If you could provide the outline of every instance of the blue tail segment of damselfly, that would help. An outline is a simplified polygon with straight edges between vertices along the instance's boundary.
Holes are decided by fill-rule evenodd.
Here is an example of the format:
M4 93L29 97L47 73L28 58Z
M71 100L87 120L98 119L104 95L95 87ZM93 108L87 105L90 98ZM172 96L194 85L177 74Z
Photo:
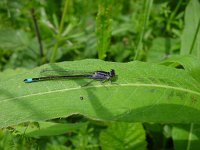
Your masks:
M117 75L115 75L115 71L116 70L112 69L108 72L104 71L95 71L91 72L79 71L57 70L43 70L42 73L47 75L45 75L40 77L32 78L28 78L24 79L25 84L26 83L30 83L40 81L52 80L63 79L69 79L86 78L91 79L98 80L103 82L107 80L110 80Z

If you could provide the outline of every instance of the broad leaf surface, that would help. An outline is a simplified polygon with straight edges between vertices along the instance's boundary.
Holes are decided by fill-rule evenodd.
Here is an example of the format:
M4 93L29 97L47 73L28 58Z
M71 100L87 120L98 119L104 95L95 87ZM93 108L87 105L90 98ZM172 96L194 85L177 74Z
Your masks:
M188 123L192 122L196 123L200 123L200 87L197 81L192 77L186 71L160 65L139 62L121 63L106 62L98 60L84 60L80 61L73 61L41 66L30 71L0 80L0 127L4 127L28 121L38 121L61 117L65 117L74 114L81 114L87 117L98 120L112 120L133 122L133 121L165 123ZM91 81L90 79L62 80L46 81L31 83L24 83L23 80L28 77L36 77L40 76L40 71L45 68L53 69L80 70L106 70L115 69L117 77L113 83L108 82L102 83L98 81L94 81L87 86L82 86Z

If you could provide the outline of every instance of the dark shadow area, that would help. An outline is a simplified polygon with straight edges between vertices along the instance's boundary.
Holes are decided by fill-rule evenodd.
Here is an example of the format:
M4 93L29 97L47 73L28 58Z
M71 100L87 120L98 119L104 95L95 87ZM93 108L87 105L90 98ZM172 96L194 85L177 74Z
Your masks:
M106 118L112 117L112 113L102 105L100 101L96 96L94 93L95 93L94 89L96 88L91 88L93 89L87 89L87 91L90 102L94 109L96 113L97 117L103 118L107 117ZM103 114L101 113L104 112Z
M151 106L147 106L135 109L130 111L131 110L127 110L127 112L125 112L116 116L112 116L114 117L110 119L112 120L118 121L137 122L145 122L164 123L192 123L199 123L200 121L200 112L198 109L194 109L194 108L182 105L170 104L159 104L157 105Z
M162 126L161 130L156 129L158 130L157 131L151 128L145 128L144 126L144 128L146 132L147 149L150 150L162 150L160 149L167 150L173 150L174 148L174 146L173 141L171 137L167 137L162 133L164 132L163 129L165 124L160 124L158 125Z

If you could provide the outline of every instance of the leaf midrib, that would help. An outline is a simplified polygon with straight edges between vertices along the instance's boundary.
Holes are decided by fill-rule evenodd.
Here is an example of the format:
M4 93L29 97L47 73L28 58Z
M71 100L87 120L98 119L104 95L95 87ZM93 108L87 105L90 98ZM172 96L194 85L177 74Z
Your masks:
M134 86L137 87L153 87L160 88L173 89L179 91L185 92L196 95L200 96L200 92L199 92L192 90L179 87L175 87L167 85L153 84L144 84L138 83L130 84L131 83L127 84L107 85L105 86L108 87L121 87L119 86L128 87ZM65 89L61 89L53 91L44 92L40 93L36 93L27 95L21 96L10 98L4 99L0 101L0 103L6 101L7 101L23 98L34 96L49 94L59 92L61 92L73 90L78 90L84 87L78 86L80 87ZM103 85L97 85L93 86L89 86L83 88L85 89L92 88L99 88L106 87Z

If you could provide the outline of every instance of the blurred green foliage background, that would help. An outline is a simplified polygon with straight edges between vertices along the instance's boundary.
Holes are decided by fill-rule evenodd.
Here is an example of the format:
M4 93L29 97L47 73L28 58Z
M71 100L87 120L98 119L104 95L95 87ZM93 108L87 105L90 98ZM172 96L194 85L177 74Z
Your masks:
M170 55L179 53L180 47L180 39L182 31L184 27L184 12L188 2L184 0L175 1L161 0L152 1L138 0L121 0L104 2L103 0L95 1L89 0L85 1L77 0L70 1L42 0L22 1L24 0L2 0L0 3L0 69L23 67L32 68L47 62L57 62L69 60L78 60L88 58L99 58L111 61L126 62L134 60L153 61L159 61ZM35 23L37 24L40 37L41 45L39 44L37 32ZM138 57L136 58L137 51L139 51ZM33 21L35 17L36 22ZM65 15L63 19L61 17Z

